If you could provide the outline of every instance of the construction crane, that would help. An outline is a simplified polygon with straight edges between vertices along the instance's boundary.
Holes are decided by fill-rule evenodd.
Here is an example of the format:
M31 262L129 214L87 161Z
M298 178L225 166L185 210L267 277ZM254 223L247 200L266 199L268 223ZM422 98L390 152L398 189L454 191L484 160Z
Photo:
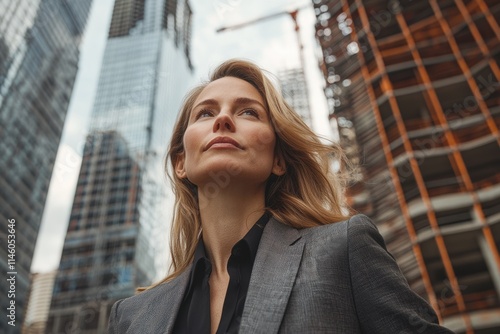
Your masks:
M245 27L261 22L269 20L284 15L289 15L292 19L294 23L294 27L297 39L299 50L300 67L304 76L305 86L308 87L308 84L305 73L304 49L300 32L300 27L298 23L297 17L300 10L311 7L308 5L303 5L305 6L298 7L294 10L288 11L283 11L261 17L245 22L226 27L222 27L216 30L217 33L228 31L236 30ZM308 115L309 119L311 119L311 115Z

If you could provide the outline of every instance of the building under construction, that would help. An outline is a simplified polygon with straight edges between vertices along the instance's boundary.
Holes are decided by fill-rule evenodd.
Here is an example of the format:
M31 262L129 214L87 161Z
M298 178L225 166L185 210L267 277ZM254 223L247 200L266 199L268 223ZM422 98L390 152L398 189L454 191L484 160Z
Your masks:
M347 0L331 1L313 0L317 18L316 35L323 52L322 68L326 81L325 93L328 99L331 117L337 120L343 144L356 158L364 181L356 184L354 206L359 207L374 219L412 288L430 302L439 315L444 325L458 333L498 333L500 329L500 185L500 67L500 2L493 0L398 0Z

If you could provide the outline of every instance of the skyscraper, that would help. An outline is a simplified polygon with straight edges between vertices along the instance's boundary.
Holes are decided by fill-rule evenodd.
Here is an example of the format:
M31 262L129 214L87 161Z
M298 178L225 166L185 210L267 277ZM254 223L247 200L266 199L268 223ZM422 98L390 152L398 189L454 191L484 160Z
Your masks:
M496 333L500 328L500 258L498 250L500 243L500 109L499 105L500 91L500 6L497 1L480 0L370 1L333 1L313 0L317 17L317 37L323 51L323 70L327 85L325 92L331 105L331 117L337 118L340 128L352 128L355 132L349 145L359 147L359 164L365 176L363 186L368 193L366 206L385 237L389 250L393 253L412 288L430 301L447 326L459 333Z
M137 287L151 284L158 276L156 269L159 261L166 268L166 249L171 203L163 165L168 142L181 102L190 82L192 69L190 58L191 10L188 1L158 0L116 0L114 6L91 122L91 128L86 144L58 274L56 279L47 328L48 334L68 330L105 334L111 305L117 300L133 295Z
M280 84L282 93L285 99L298 114L307 125L311 126L312 123L308 97L308 90L304 73L301 68L283 70L278 73L278 77Z
M49 310L54 282L56 275L56 271L53 271L45 273L37 273L31 274L31 281L29 297L27 302L26 315L23 327L23 334L41 334L45 333L45 328Z
M73 86L78 67L79 45L92 0L73 1L55 0L26 0L14 1L0 0L0 7L0 228L0 269L2 273L0 288L6 295L10 289L4 273L13 272L8 277L14 276L15 296L1 298L0 307L5 311L11 300L15 302L15 327L8 324L11 319L2 316L0 320L0 333L17 333L21 328L29 283L29 271L54 163ZM7 234L12 235L8 240L15 240L15 255L7 252ZM8 232L8 220L14 223L14 233ZM14 257L8 259L8 253Z

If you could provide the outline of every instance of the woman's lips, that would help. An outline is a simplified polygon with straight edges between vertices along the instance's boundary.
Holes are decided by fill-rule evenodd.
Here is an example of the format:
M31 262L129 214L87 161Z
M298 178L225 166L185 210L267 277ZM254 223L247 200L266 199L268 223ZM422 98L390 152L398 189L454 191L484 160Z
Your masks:
M237 148L242 149L241 145L236 141L233 139L229 137L217 137L213 139L206 145L205 150L207 150L213 147L214 148Z

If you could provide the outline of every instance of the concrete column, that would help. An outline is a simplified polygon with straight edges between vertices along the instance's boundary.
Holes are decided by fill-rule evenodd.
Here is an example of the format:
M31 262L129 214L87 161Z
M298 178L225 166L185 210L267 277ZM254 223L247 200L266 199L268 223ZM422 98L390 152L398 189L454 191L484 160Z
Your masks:
M498 296L500 297L500 272L496 264L494 256L485 239L483 234L478 234L478 243L486 263Z

